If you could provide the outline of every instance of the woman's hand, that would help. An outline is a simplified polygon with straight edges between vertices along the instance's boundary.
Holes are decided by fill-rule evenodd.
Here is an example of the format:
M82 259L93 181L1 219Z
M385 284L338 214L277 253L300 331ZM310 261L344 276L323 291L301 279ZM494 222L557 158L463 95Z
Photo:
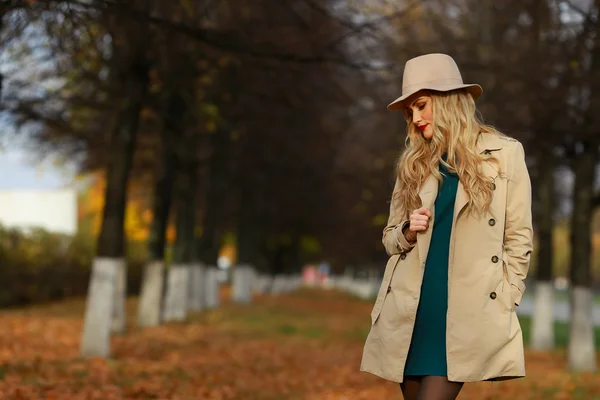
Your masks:
M404 229L403 233L407 241L411 242L415 242L417 239L417 233L428 230L429 224L429 220L431 216L431 212L428 208L422 207L413 211L410 217L410 223L408 227Z

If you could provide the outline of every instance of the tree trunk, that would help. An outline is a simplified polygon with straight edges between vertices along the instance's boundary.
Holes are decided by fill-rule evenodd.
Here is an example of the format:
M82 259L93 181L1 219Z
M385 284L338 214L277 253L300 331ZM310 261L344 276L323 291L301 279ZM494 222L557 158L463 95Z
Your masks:
M264 202L265 178L261 175L248 182L244 182L241 186L240 205L238 218L237 237L237 252L238 263L245 264L256 265L258 258L258 251L261 239L264 232L264 220L263 216Z
M592 204L595 167L597 160L597 144L584 143L582 152L576 156L573 162L575 177L573 200L573 212L571 224L571 315L569 331L568 358L569 369L573 371L594 371L596 367L596 356L595 349L592 312L591 273L591 238Z
M172 261L176 264L188 263L192 261L193 252L196 209L197 169L197 164L193 162L189 162L182 166L181 174L179 174L177 199L177 206L176 229L177 234Z
M204 217L203 232L200 242L200 258L204 264L216 266L222 240L223 224L226 200L229 193L231 144L229 132L221 131L213 136L212 146L213 152L209 168L209 188L207 192L206 209ZM244 264L238 263L233 269L232 299L239 303L250 303L252 297L251 288L253 273L253 267L251 263ZM213 281L207 284L217 287L209 288L212 298L211 303L215 304L215 295L218 291L218 283ZM217 276L215 270L210 277Z
M148 72L146 68L133 68L126 93L128 101L119 115L111 146L111 157L107 168L105 200L101 229L98 241L97 255L94 261L90 283L90 291L87 300L81 347L81 355L108 357L110 353L110 330L121 332L125 330L125 306L126 268L124 258L124 224L127 187L135 146L140 113L146 93ZM111 309L111 318L107 319L106 309ZM112 290L107 279L114 279Z
M222 230L226 200L228 194L230 175L229 171L230 153L230 137L229 132L221 131L213 135L212 142L213 153L210 161L209 172L209 187L207 192L206 209L203 221L202 237L200 243L199 258L203 263L216 266L222 238Z
M131 89L130 94L136 97L121 114L111 147L111 156L107 169L106 180L105 203L101 228L98 241L97 257L122 258L124 254L124 225L126 201L126 190L134 152L140 112L142 106L143 92L145 88Z
M173 194L173 188L175 179L176 163L177 158L174 149L174 145L173 132L169 130L163 136L163 155L162 167L155 185L154 192L153 219L150 230L149 241L149 256L150 260L163 260L164 256L166 241L166 236Z
M164 321L184 321L187 315L189 292L189 273L193 257L194 237L196 208L197 168L197 163L188 161L182 166L178 182L176 228L177 235L174 250L173 263L169 269L167 293L165 304Z
M238 217L237 236L237 264L234 277L237 281L235 284L234 300L243 303L247 303L251 301L253 281L259 260L259 249L264 233L264 212L265 202L264 198L265 190L265 177L260 173L255 176L255 179L245 182L241 186L240 205Z
M531 348L538 350L549 350L554 348L553 304L554 300L553 277L552 271L553 265L553 216L555 208L554 177L554 160L551 153L543 149L538 154L538 173L535 208L535 222L538 239L537 269L535 299L535 310L533 314Z
M167 123L162 136L162 162L158 171L154 191L153 219L150 230L149 241L149 263L145 266L138 308L138 326L142 327L149 326L157 326L160 322L160 316L164 274L164 256L168 223L173 191L173 184L175 176L176 158L174 146L176 131L170 127L174 124ZM174 114L167 112L165 116L167 122L173 118Z

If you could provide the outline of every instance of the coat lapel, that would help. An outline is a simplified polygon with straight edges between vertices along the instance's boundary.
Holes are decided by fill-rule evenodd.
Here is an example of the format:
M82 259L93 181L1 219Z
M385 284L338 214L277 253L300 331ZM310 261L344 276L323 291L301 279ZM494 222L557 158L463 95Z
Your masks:
M459 214L467 204L469 199L467 194L461 181L459 179L455 201L454 208L453 216L453 220L456 220Z
M434 206L438 191L438 181L431 173L419 192L419 196L422 202L422 206L430 209L432 214L429 228L424 232L417 235L417 246L419 254L419 258L422 266L424 265L428 253L431 240L435 214ZM494 135L483 132L480 135L476 145L479 153L491 154L492 151L496 151L502 149L501 143L495 139ZM468 196L461 181L459 179L454 207L453 216L454 222L468 202Z
M424 232L417 235L417 244L419 255L420 265L424 265L428 252L431 239L434 217L435 211L434 206L438 191L438 181L431 173L419 192L419 196L421 199L422 206L429 208L432 214L429 223L429 228Z

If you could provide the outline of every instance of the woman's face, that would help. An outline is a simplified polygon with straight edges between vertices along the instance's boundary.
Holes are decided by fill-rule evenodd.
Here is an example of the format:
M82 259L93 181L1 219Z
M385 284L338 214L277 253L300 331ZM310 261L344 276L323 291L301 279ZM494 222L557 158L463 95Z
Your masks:
M433 137L433 129L431 125L433 121L432 99L430 94L420 92L422 93L417 93L407 100L407 109L408 115L412 117L412 122L417 129L421 130L424 138L428 140Z

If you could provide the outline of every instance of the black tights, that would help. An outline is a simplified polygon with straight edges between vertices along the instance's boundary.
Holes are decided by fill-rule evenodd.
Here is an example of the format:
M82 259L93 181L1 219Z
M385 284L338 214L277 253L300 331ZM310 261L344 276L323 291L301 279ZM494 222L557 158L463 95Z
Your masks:
M406 376L400 386L405 400L455 400L464 384L460 382L451 382L444 376Z

